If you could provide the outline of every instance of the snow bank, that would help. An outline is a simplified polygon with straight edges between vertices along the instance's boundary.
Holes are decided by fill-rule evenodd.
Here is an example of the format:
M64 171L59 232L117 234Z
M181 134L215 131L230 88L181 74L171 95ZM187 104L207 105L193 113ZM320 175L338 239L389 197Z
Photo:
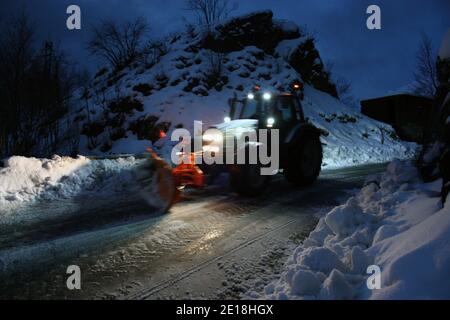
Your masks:
M355 196L351 198L343 205L335 208L320 220L317 227L289 259L280 279L266 287L263 294L253 292L249 295L254 298L275 299L450 299L450 288L448 281L450 274L450 200L443 209L440 197L441 180L426 184L421 183L417 169L409 162L394 161L389 166L386 173L368 179L365 187ZM381 290L368 290L366 283L368 278L367 269L371 264L381 267Z
M85 157L72 158L55 156L51 159L42 159L19 157L11 157L5 161L5 168L0 169L0 206L4 208L39 199L51 200L67 198L82 194L87 195L91 193L97 195L114 192L121 192L132 177L132 172L138 161L133 157L110 160L91 160ZM4 210L0 210L1 217Z

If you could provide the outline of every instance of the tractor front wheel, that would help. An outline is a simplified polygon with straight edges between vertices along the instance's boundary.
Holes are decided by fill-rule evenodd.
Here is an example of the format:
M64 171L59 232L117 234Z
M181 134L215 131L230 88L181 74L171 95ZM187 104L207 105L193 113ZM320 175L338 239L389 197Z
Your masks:
M230 183L232 190L240 195L245 196L256 196L262 194L268 185L270 181L270 176L265 176L261 174L261 166L257 164L253 165L237 165L230 167L229 171L230 175Z
M289 162L287 167L285 170L285 176L288 181L298 186L306 186L310 185L316 181L320 173L322 164L323 154L322 144L318 135L308 135L303 138L298 140L291 148L289 156Z

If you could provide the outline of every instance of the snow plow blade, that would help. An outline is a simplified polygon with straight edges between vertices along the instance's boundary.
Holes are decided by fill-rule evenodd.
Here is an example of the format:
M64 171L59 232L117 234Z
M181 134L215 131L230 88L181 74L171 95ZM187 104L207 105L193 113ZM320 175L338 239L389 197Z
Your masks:
M195 154L192 153L190 156L190 160L187 164L183 162L175 168L173 169L172 173L176 184L178 188L188 187L192 187L198 189L204 188L205 184L205 177L203 172L198 166L194 164L195 162Z
M138 169L137 172L137 179L141 187L141 194L146 201L152 208L156 209L157 213L162 214L168 212L178 197L179 192L177 188L176 182L172 173L172 168L151 149L148 149L149 161L144 161Z

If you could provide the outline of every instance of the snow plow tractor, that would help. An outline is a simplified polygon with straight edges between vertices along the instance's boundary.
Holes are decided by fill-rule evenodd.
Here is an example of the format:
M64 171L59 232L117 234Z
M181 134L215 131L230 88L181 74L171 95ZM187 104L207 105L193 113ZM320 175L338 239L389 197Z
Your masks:
M266 150L271 150L271 144L278 143L278 149L279 166L273 174L283 173L286 179L296 186L307 186L313 183L320 174L322 162L322 147L320 136L327 133L309 123L305 118L300 100L300 95L303 88L301 84L295 83L289 93L279 93L263 92L258 86L242 100L235 98L230 101L230 115L225 118L223 123L211 128L216 130L215 134L203 134L202 152L222 158L221 164L194 163L194 158L199 154L192 154L190 163L184 163L172 171L178 186L190 186L200 188L204 186L207 176L211 180L220 173L225 171L229 173L231 189L242 196L253 196L261 194L269 184L272 174L263 175L261 169L265 167L259 159L254 163L247 162L240 164L238 160L239 148L244 148L244 153L248 160L252 150L257 152L266 143ZM255 143L247 142L242 146L237 143L229 144L230 138L235 143L244 132L252 130L259 135L261 129L278 130L278 141L269 141ZM234 157L233 165L228 162L227 156L231 153Z

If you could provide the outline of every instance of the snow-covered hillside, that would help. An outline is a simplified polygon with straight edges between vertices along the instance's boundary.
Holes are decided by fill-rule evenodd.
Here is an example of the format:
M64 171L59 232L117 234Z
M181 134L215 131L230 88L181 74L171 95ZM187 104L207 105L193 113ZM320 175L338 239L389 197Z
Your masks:
M250 294L253 298L284 299L450 299L450 288L447 283L450 273L450 200L443 208L440 193L443 180L427 183L422 183L417 169L409 162L394 161L389 166L386 173L368 178L366 185L357 195L351 198L343 205L335 208L320 220L317 227L289 259L280 279L266 287L262 295L254 292ZM366 283L369 276L366 269L373 264L381 269L381 289L369 290Z
M329 136L324 138L325 148L325 166L340 166L361 163L389 161L393 158L407 158L412 156L416 145L400 142L391 127L367 118L358 111L342 104L334 97L336 89L331 82L312 40L303 34L293 23L273 19L270 10L232 19L218 26L210 33L193 29L174 35L155 45L148 56L120 71L111 72L105 68L97 74L87 93L83 96L73 117L83 128L83 137L81 141L81 154L107 154L143 152L144 146L153 144L161 148L170 143L170 134L173 129L183 127L191 130L195 120L204 122L204 128L221 122L229 111L228 101L235 96L242 98L257 84L266 90L285 91L293 81L300 80L306 83L303 105L305 113L310 121L329 132ZM160 142L162 131L169 137Z

